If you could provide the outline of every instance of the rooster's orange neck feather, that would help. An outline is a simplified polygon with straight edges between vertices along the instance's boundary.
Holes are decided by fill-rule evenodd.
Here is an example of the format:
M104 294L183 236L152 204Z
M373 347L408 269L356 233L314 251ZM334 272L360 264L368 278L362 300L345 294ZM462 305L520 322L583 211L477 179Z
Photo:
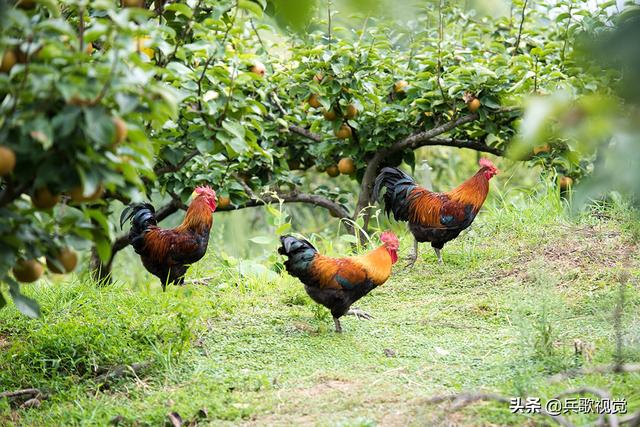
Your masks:
M391 256L385 246L383 245L372 251L360 256L350 257L354 262L364 268L370 278L377 286L382 284L387 280L391 273L393 263Z
M478 171L477 173L449 192L447 194L451 199L466 204L472 204L475 208L476 211L478 211L486 199L489 189L489 182L484 173L484 168Z
M202 232L210 228L212 224L212 212L204 197L198 196L193 200L188 209L182 224L175 229L178 231L187 231Z

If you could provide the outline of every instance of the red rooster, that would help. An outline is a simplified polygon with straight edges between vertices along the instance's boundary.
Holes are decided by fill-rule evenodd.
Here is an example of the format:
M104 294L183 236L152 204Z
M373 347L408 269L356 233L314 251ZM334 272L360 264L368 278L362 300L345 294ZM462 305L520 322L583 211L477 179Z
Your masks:
M364 255L341 258L333 258L321 255L312 244L305 240L288 235L279 237L282 245L277 252L289 258L284 264L289 274L300 279L303 284L308 295L316 302L330 309L334 320L336 333L342 332L339 318L344 315L354 315L359 318L368 319L372 317L359 309L349 309L353 303L369 293L375 287L383 284L389 278L392 266L397 260L398 238L391 232L383 232L379 239L384 243L376 249Z
M188 208L182 224L172 229L162 229L157 226L154 207L148 203L129 205L122 213L120 220L121 228L127 220L131 219L131 228L128 236L129 242L140 256L145 268L160 279L164 292L167 282L179 285L184 284L184 277L190 265L203 257L207 248L212 221L212 214L216 208L216 195L214 190L205 186L194 189L196 196Z
M397 221L408 221L410 230L414 236L414 250L412 255L408 258L410 266L414 264L417 258L418 250L418 242L430 242L436 253L439 263L442 263L441 250L445 243L456 238L463 230L470 226L487 197L490 179L500 172L490 160L484 158L479 160L480 169L476 174L454 189L445 193L432 192L420 186L408 175L399 169L387 167L383 169L376 179L372 196L374 200L378 200L382 187L386 187L386 192L384 196L385 210L388 216L391 211Z

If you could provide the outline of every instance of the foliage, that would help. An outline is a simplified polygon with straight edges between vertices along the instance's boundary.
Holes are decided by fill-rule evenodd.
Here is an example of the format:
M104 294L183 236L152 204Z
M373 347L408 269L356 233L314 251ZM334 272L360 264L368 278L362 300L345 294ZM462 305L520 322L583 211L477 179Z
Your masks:
M10 282L13 296L19 294L16 284L6 276L16 259L35 259L43 256L52 257L64 246L83 247L82 241L94 241L103 258L110 255L111 229L106 215L107 199L114 197L140 198L144 179L152 178L154 157L162 143L148 136L175 114L177 103L175 94L165 85L159 83L152 68L137 47L136 39L145 33L143 26L150 14L141 10L121 9L110 3L98 2L89 7L84 3L53 3L41 4L31 11L10 6L2 16L1 51L17 54L18 62L0 76L1 117L0 122L0 141L16 153L17 163L13 173L3 178L0 196L1 223L2 231L0 277ZM35 199L40 189L46 189L55 200L63 193L62 203L40 203ZM118 134L114 119L126 120L126 144Z
M417 7L411 20L399 23L381 13L374 16L348 15L344 12L370 5L372 10L385 9L384 2L347 0L337 3L305 2L289 9L289 2L191 0L167 4L161 1L128 8L100 0L39 1L32 6L2 3L0 46L4 67L0 75L0 145L10 148L18 159L15 169L0 179L0 231L0 280L9 284L14 297L21 292L8 271L20 259L54 258L61 247L87 248L90 242L106 266L111 264L116 230L107 217L114 208L113 201L171 198L175 206L184 206L194 186L207 183L232 202L227 211L280 200L311 203L329 209L335 216L357 220L369 203L369 184L382 165L415 165L414 150L425 145L450 145L503 155L517 132L523 99L531 93L548 94L564 89L572 93L592 92L607 85L616 71L594 75L583 73L583 66L571 60L572 38L580 26L601 18L610 6L602 5L595 14L563 0L553 4L514 2L511 15L491 19L458 2L443 2ZM559 139L550 152L532 158L578 179L589 168L586 159L572 142ZM356 169L339 186L315 170L335 174L339 158L352 158ZM325 120L323 109L335 111L336 120ZM52 203L42 203L41 194L51 195ZM23 298L33 315L35 304ZM356 182L362 185L354 198ZM367 230L368 216L360 226Z
M638 201L637 181L639 177L635 166L640 161L637 138L640 133L637 120L639 108L638 85L633 77L638 71L640 54L637 43L633 42L639 36L640 8L634 4L629 4L618 13L610 13L615 3L605 2L592 14L579 14L574 21L564 14L568 30L576 40L574 54L567 58L567 67L584 69L583 79L588 82L580 91L570 87L564 88L553 96L533 99L523 120L520 150L526 150L541 144L550 144L553 153L559 145L567 146L573 154L569 163L551 156L542 155L546 164L558 163L556 169L563 174L576 178L586 171L590 173L582 186L578 188L577 205L581 206L586 200L610 195L613 190ZM572 170L570 164L578 166Z

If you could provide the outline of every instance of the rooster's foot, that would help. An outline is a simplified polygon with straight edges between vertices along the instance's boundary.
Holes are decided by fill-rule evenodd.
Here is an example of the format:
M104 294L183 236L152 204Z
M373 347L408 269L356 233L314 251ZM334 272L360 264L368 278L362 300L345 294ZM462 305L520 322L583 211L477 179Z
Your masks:
M342 333L342 328L339 319L334 317L333 320L334 320L335 328L335 332L338 333Z
M363 319L368 320L373 319L373 316L372 316L365 312L361 310L356 308L352 308L347 311L346 315L352 315L356 317L358 319Z
M416 254L412 254L407 257L404 259L408 262L407 263L405 266L406 269L408 269L412 268L415 263L417 259L417 255Z
M434 250L437 256L438 262L439 264L443 264L442 254L441 253L441 249L435 248L434 249Z
M413 246L413 250L410 254L406 259L407 263L405 266L405 269L409 269L412 268L416 261L418 256L418 242L414 237Z

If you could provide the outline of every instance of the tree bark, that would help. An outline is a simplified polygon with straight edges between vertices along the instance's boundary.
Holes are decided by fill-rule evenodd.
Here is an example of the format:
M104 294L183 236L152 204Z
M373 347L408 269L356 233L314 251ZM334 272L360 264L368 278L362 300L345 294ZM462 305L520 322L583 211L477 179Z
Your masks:
M95 245L91 249L89 264L90 274L92 279L99 285L106 285L111 284L111 269L113 258L113 254L108 262L104 263L98 254Z
M394 152L390 149L384 149L377 152L367 163L367 167L361 183L360 193L358 199L354 213L352 218L355 223L360 214L363 214L363 231L367 232L371 215L368 207L371 203L371 195L379 167L385 157Z

